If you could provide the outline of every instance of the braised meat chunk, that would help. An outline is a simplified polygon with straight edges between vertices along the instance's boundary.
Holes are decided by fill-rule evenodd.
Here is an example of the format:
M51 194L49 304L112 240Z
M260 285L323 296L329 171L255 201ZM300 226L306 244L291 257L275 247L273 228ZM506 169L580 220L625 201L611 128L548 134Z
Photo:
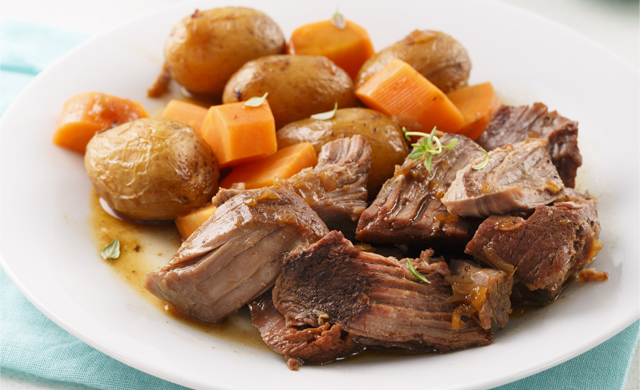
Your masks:
M447 282L451 283L454 296L448 301L463 303L454 311L454 324L463 316L472 317L485 329L490 329L492 320L503 327L507 322L512 311L510 297L513 285L513 274L491 268L482 268L472 261L462 260L450 260L449 265L455 276L446 278Z
M324 322L316 327L302 326L304 327L287 326L284 316L273 305L271 289L253 301L249 303L253 325L259 330L264 341L271 349L284 356L289 368L296 371L299 366L305 363L319 364L331 362L343 358L354 355L364 350L364 346L355 342L352 335L341 330L341 326Z
M452 316L457 305L447 301L452 295L451 288L444 278L452 275L446 263L440 259L432 259L426 251L420 259L413 260L414 266L431 284L420 282L410 271L406 260L401 261L357 250L340 232L333 231L311 247L288 258L273 290L273 301L277 309L284 315L287 325L316 327L323 323L338 324L345 331L355 336L355 340L361 344L379 346L409 352L437 351L441 352L491 344L492 340L492 331L483 329L473 321L468 321L458 330L452 329Z
M364 211L359 221L356 236L358 240L378 244L403 244L412 246L437 248L463 246L470 240L479 222L472 218L462 218L448 212L441 199L455 178L457 171L484 155L477 144L464 136L446 134L441 137L442 144L448 145L454 137L458 139L457 144L451 149L435 155L431 162L431 173L425 168L424 157L417 159L406 159L401 167L397 168L393 178L387 181L371 206Z
M315 168L308 168L288 179L275 179L274 188L286 188L300 195L319 216L325 223L330 230L339 230L349 237L354 237L358 219L367 206L367 184L368 176L371 165L371 149L364 137L357 135L352 137L336 140L328 143L323 146L318 157L318 163Z
M514 276L520 283L514 287L514 297L517 302L523 304L545 304L556 298L569 278L593 259L603 245L599 239L600 226L593 200L574 202L562 202L549 206L539 206L528 219L512 216L491 216L482 223L472 240L468 244L465 251L483 262L506 272L515 272Z
M173 310L209 323L217 323L271 287L281 269L284 256L299 247L305 247L323 237L328 231L325 225L299 196L289 191L281 189L262 188L258 190L238 191L221 191L214 199L214 204L221 204L214 214L193 234L185 241L169 263L158 272L148 273L144 280L144 287L160 299L168 303Z
M547 141L539 139L529 139L519 143L498 148L489 153L487 165L481 169L475 169L474 165L482 162L482 160L476 160L458 172L455 179L443 197L442 202L450 213L462 216L484 217L494 214L504 214L510 211L532 209L540 205L551 203L561 196L564 185L560 179L547 151Z
M540 138L549 141L548 148L553 163L556 167L560 176L566 187L574 188L577 170L582 164L582 158L577 144L578 128L578 123L561 116L556 112L548 112L548 108L543 103L536 103L531 106L503 106L498 109L482 134L476 142L488 151L507 145L523 141L528 138Z

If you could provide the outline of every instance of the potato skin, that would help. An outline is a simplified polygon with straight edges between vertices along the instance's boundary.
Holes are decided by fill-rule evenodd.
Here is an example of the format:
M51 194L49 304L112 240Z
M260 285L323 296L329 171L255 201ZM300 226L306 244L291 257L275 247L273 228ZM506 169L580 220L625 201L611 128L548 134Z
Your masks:
M358 134L366 138L372 150L372 163L367 185L370 199L376 196L385 181L393 176L395 165L402 164L409 151L401 129L387 116L374 110L362 108L347 108L337 110L335 116L329 120L317 120L310 118L288 124L277 132L278 149L302 142L310 142L318 153L323 145L338 138L348 137Z
M466 50L461 44L447 34L435 31L423 31L415 30L402 40L380 51L366 61L361 68L355 81L356 88L363 84L369 77L380 70L393 59L399 59L406 62L410 65L442 91L447 93L467 85L471 67L471 62Z
M169 119L139 119L96 134L89 143L85 155L85 169L99 195L116 211L124 216L140 220L166 220L173 219L209 201L218 189L219 172L216 158L209 146L198 138L190 127L180 122Z
M274 55L261 58L248 62L232 76L225 88L223 95L223 103L231 103L246 100L252 97L261 96L268 92L268 100L275 119L276 128L280 128L288 123L307 118L314 114L332 110L336 101L340 108L353 107L357 104L352 81L349 75L324 56L280 55Z
M235 7L225 7L196 12L192 15L185 18L174 26L165 44L164 50L167 66L171 77L193 94L206 97L220 97L227 81L245 62L264 56L284 52L285 44L284 35L276 23L263 13L249 8Z

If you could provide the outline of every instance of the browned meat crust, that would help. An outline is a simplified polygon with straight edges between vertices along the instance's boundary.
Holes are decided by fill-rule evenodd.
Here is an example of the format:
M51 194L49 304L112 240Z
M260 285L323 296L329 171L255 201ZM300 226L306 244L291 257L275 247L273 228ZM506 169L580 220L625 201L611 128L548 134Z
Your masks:
M507 322L512 311L510 297L513 285L513 275L496 269L479 267L475 262L464 260L451 260L449 264L455 275L445 280L451 284L454 295L448 302L461 302L468 307L455 309L462 315L472 316L484 329L490 329L492 320L503 327Z
M397 167L393 178L387 181L371 206L364 211L359 221L356 236L358 240L378 244L402 244L420 247L451 248L465 245L471 238L480 221L473 218L463 218L449 213L440 200L444 195L456 176L456 172L484 154L478 150L478 145L464 136L446 134L440 138L443 144L448 144L454 137L459 140L455 147L434 156L432 163L432 171L428 172L424 164L424 158L416 159L406 159L401 167Z
M536 103L531 106L503 106L497 110L491 121L476 142L489 151L508 144L514 144L529 138L540 138L545 139L549 142L548 149L552 159L565 186L572 188L575 186L575 177L578 169L582 164L582 158L577 144L578 128L578 123L561 116L556 112L548 112L548 108L543 103Z
M217 323L271 287L280 271L284 257L290 252L306 246L323 237L328 231L325 225L299 196L287 190L264 188L259 190L239 191L221 191L218 196L227 201L223 203L214 198L214 204L220 205L212 217L185 241L169 263L158 272L148 273L143 282L146 289L182 314L210 323Z
M284 316L289 326L307 325L315 327L324 322L341 325L343 330L354 335L359 343L399 349L406 352L447 351L485 345L492 343L492 334L490 330L485 330L473 321L468 321L458 330L452 329L452 315L457 305L446 301L452 296L451 287L443 279L452 275L446 263L440 259L430 259L428 251L419 259L413 260L415 268L432 283L428 284L418 281L407 268L407 262L359 251L338 232L333 231L309 248L287 259L273 291L273 300L276 307Z
M599 222L593 201L581 201L579 202L562 202L549 206L539 206L533 214L527 219L511 216L491 216L481 224L473 239L469 242L466 248L467 253L482 261L506 272L515 272L514 277L533 294L530 294L519 286L514 286L514 295L520 304L543 304L552 301L560 292L568 279L593 259L603 245L598 238L600 230Z
M364 346L355 342L353 336L341 330L341 325L332 325L325 322L316 327L301 327L287 326L284 318L272 303L271 289L253 301L249 303L253 325L258 328L265 343L274 351L284 356L289 368L296 371L299 366L305 363L321 364L354 355L364 350Z
M580 271L578 274L578 279L582 282L605 281L609 280L609 276L607 272L603 271L596 271L594 267Z
M149 88L147 92L147 96L151 98L156 98L160 97L169 91L169 87L171 80L171 75L166 61L163 65L158 77L151 88Z
M367 206L367 183L371 162L371 149L364 137L357 135L352 137L336 140L328 143L323 146L318 158L318 163L315 168L308 168L288 179L275 179L274 188L286 188L300 195L319 216L325 223L330 230L339 230L348 237L353 238L359 218Z

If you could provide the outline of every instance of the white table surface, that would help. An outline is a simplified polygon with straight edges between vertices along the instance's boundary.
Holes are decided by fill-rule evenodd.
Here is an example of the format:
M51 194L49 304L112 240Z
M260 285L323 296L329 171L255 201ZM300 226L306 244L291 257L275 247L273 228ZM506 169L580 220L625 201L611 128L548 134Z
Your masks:
M531 11L575 30L606 48L636 68L640 68L640 9L638 0L494 0ZM0 4L0 16L48 25L52 27L94 35L100 34L128 19L136 17L149 11L180 2L180 0L101 0L97 1L75 0L3 0ZM3 370L0 374L0 390L29 390L54 389L85 390L92 389L86 386L49 381L35 376L10 370ZM640 358L637 345L625 390L640 390Z

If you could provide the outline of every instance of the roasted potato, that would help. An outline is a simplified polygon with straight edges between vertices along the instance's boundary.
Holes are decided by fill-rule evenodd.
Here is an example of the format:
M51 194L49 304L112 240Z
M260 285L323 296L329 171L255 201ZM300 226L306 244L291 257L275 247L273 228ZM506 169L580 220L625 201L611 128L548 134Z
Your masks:
M401 165L409 151L408 147L401 130L390 118L376 111L363 108L347 108L337 110L335 116L328 120L318 120L310 118L291 123L277 131L278 149L297 143L304 142L310 142L318 153L324 144L342 137L348 137L358 134L366 138L372 150L372 162L367 187L370 199L375 197L385 181L393 176L396 164Z
M164 51L167 67L172 78L193 94L208 97L220 97L229 78L246 62L259 57L284 52L285 40L282 32L276 23L263 13L249 8L235 7L226 7L202 11L196 10L194 14L185 18L174 26L165 44Z
M314 114L332 110L336 102L340 108L352 107L356 105L356 100L352 81L348 74L324 56L274 55L261 58L248 62L233 75L225 87L223 98L223 103L231 103L246 100L252 97L261 96L268 92L268 100L275 119L277 129L289 123L309 117Z
M422 31L416 30L400 41L380 51L366 61L361 68L355 81L356 88L363 84L369 77L380 70L392 60L397 58L409 64L437 87L446 93L467 85L471 67L470 58L462 45L450 36L438 31Z
M125 216L140 220L166 220L173 219L209 201L217 190L219 174L216 158L210 147L198 138L190 127L180 122L169 119L138 119L96 134L88 144L85 155L85 169L99 195L117 212Z

